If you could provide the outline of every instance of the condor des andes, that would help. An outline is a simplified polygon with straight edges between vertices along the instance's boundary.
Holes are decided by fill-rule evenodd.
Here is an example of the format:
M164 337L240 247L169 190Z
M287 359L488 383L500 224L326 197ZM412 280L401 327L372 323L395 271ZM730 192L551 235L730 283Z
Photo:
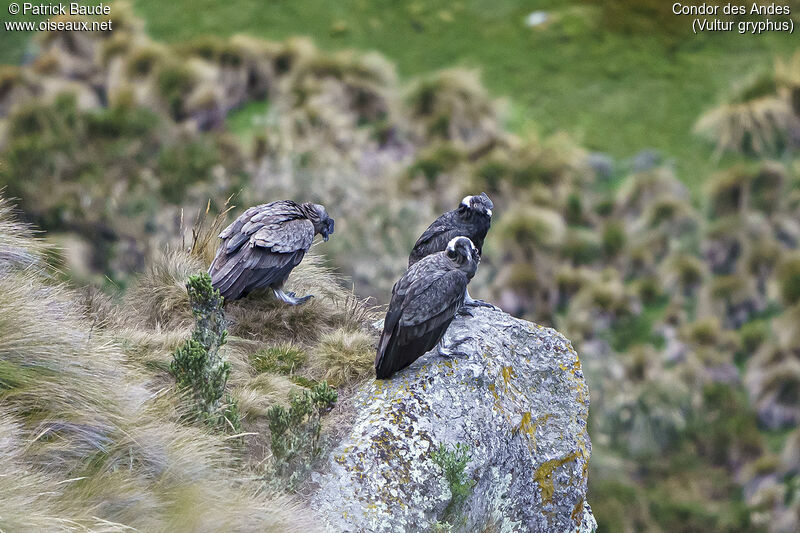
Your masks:
M234 300L241 298L255 290L270 288L278 299L290 305L298 305L310 299L312 295L297 297L292 293L284 293L282 287L291 272L301 261L311 245L316 234L321 234L325 242L334 231L334 222L322 205L307 203L299 204L289 200L264 204L249 208L219 235L222 243L209 270L213 284L225 299Z
M382 333L378 344L375 366L377 379L385 379L395 372L408 366L440 341L456 313L463 305L467 286L477 270L480 259L479 251L468 237L459 236L450 240L445 250L428 255L413 264L394 286ZM443 356L449 354L440 349Z
M432 223L419 238L412 249L409 259L409 267L428 255L445 250L451 240L458 236L464 236L470 239L478 251L478 255L482 254L482 247L491 224L493 203L485 192L479 195L465 196L458 208L443 214ZM472 299L467 291L465 297L464 304L468 306L480 306L495 307L490 304L477 300Z

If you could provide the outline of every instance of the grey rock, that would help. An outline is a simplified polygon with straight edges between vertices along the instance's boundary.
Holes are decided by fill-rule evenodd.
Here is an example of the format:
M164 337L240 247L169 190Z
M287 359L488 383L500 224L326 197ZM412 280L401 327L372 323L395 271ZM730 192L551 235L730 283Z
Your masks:
M577 354L568 340L556 331L514 318L500 310L477 308L473 317L456 317L443 339L448 350L464 353L447 359L432 351L390 379L367 383L355 394L356 417L351 430L328 458L325 470L316 477L312 505L330 532L406 532L429 531L446 519L456 531L479 531L489 525L502 532L592 532L597 526L586 498L588 463L592 448L586 428L589 403L588 390ZM476 484L464 503L445 514L452 495L442 470L430 457L441 443L469 445L471 458L465 472Z

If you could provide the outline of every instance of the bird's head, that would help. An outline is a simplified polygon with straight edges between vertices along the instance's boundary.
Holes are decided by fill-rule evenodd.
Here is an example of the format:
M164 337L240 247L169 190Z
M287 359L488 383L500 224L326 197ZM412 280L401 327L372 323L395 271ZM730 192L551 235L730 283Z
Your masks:
M317 204L306 204L310 207L307 210L309 219L314 225L315 232L321 234L324 241L328 241L330 236L334 233L334 219L329 216L324 206Z
M486 193L484 192L478 195L466 196L462 201L459 208L491 218L492 215L493 203Z
M450 240L445 251L448 258L449 258L457 264L463 269L471 271L473 275L480 261L480 255L477 249L469 238L463 236L459 236Z

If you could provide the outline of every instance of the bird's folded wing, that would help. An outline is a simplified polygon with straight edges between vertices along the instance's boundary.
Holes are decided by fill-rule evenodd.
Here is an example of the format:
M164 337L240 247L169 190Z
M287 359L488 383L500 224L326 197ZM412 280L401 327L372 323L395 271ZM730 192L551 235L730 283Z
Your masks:
M292 252L302 248L309 248L314 235L313 224L307 220L295 202L289 201L279 201L249 208L232 223L221 232L219 236L223 241L223 249L226 254L231 254L237 251L243 244L248 243L252 246L260 246L270 249L274 243L278 249L272 250L281 253ZM259 241L254 243L255 238Z
M251 236L250 247L262 247L276 253L289 253L301 250L308 250L312 244L315 232L311 221L303 218L284 221L272 222L260 228Z
M448 242L453 238L461 235L458 229L449 224L440 224L434 223L419 237L414 246L415 249L422 246L432 249L439 250L444 250Z
M459 270L453 270L437 275L422 291L415 291L413 286L408 292L404 300L402 316L399 321L402 328L419 326L425 324L425 331L431 330L452 318L450 311L454 312L462 305L468 281L467 276Z

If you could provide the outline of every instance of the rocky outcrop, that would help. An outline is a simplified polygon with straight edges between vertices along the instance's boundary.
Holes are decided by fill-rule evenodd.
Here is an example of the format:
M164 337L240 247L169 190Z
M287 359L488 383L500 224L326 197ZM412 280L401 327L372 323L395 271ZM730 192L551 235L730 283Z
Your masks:
M556 331L514 318L498 310L478 308L472 317L456 317L443 340L449 349L464 353L447 359L433 351L388 380L369 382L358 391L355 401L356 418L348 434L330 456L325 471L316 475L312 505L331 532L460 531L548 532L592 532L597 526L586 498L588 463L592 448L586 428L590 397L578 357L568 340ZM452 506L453 495L443 470L431 455L441 446L468 445L470 459L463 473L475 484L464 501Z

